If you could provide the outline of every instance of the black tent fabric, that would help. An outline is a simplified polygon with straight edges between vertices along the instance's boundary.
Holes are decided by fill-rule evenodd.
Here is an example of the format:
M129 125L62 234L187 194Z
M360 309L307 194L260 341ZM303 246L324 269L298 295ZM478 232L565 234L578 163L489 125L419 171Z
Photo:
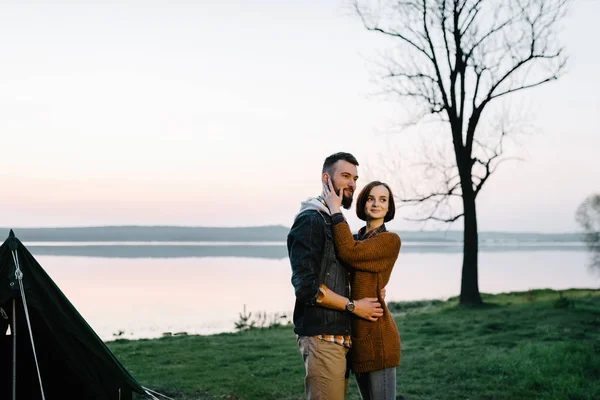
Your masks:
M99 400L130 400L135 392L145 397L151 397L116 358L20 241L16 238L11 230L8 238L0 248L0 399L8 400L13 398L13 356L16 355L16 399L42 399L39 381L24 303L27 307L43 390L46 400L71 398ZM21 284L18 279L15 257L22 274L21 280L25 297L23 303ZM16 331L16 352L13 352L13 335ZM17 326L12 327L14 307ZM11 325L11 335L5 334Z

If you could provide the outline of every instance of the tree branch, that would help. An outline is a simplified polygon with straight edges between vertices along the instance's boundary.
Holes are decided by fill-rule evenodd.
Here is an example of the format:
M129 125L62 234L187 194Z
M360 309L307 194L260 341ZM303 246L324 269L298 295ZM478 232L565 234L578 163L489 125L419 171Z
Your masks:
M403 218L406 220L414 222L424 222L430 220L431 220L448 223L454 222L465 215L462 213L450 218L444 218L436 217L432 215L429 216L424 218Z
M354 3L356 13L358 14L362 21L364 26L367 30L381 33L387 36L395 37L400 39L414 48L424 55L430 60L432 60L431 55L423 48L418 45L413 41L407 37L397 32L393 32L387 31L377 26L369 26L359 6L357 0Z
M544 84L544 83L558 79L558 75L553 75L555 76L552 76L534 83L507 90L503 92L497 94L491 97L490 100L492 100L498 98L507 94L513 93L518 91L535 87Z

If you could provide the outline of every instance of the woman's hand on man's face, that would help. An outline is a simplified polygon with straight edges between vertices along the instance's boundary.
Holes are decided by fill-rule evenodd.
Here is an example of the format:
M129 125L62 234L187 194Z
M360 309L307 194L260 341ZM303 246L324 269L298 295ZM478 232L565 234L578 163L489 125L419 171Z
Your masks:
M334 213L340 212L340 208L342 203L343 195L343 189L340 189L339 194L335 192L332 182L328 174L323 184L323 189L324 199L331 212Z

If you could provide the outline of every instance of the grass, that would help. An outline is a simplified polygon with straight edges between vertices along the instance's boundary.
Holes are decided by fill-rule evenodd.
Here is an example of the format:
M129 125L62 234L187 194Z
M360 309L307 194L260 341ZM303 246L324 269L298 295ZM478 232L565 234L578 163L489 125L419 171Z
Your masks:
M600 290L536 290L483 296L486 303L481 307L458 308L457 300L413 302L389 304L400 331L402 343L402 360L397 372L398 383L397 392L409 400L439 399L446 400L507 400L522 399L585 400L600 399ZM169 337L151 340L119 340L106 343L141 384L179 400L204 399L302 399L304 370L291 326L268 329L256 329L241 333L200 336ZM352 380L347 399L360 399Z

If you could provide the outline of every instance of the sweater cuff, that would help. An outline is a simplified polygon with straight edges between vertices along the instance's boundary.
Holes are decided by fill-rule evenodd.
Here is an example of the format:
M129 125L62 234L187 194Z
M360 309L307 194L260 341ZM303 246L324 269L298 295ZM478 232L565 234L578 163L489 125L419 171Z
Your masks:
M342 213L340 212L338 213L336 213L331 216L332 220L332 225L336 225L342 222L345 222L345 219Z

